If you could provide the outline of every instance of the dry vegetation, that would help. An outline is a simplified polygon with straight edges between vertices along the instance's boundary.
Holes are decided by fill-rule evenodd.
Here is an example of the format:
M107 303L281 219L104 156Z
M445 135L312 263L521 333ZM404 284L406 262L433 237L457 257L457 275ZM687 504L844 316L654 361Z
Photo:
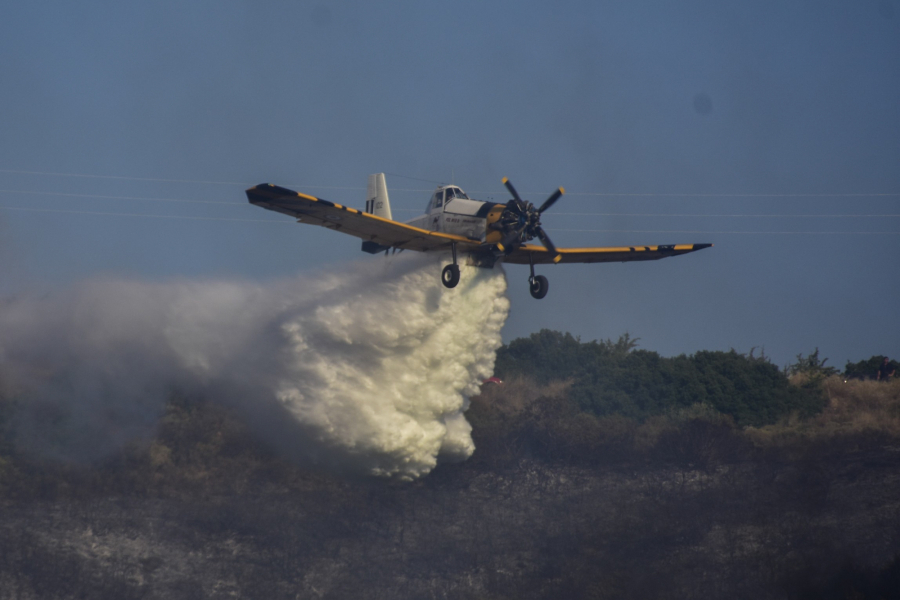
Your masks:
M821 385L828 399L828 403L820 413L805 420L793 415L773 425L757 428L748 428L746 432L749 438L759 445L798 443L802 440L821 441L838 438L867 436L871 439L900 438L900 379L889 382L853 379L845 380L842 376L833 375L818 382L811 382L808 374L800 373L791 377L791 384L801 386L813 384Z

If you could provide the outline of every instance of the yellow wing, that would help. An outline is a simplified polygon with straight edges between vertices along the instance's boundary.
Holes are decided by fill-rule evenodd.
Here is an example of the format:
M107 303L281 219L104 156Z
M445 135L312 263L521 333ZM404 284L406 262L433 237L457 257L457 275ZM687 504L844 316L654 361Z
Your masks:
M270 184L262 184L246 190L249 203L291 216L303 223L322 226L386 247L423 251L449 249L453 242L457 243L460 251L467 252L479 247L482 242L461 236L431 231L394 221L315 197Z
M587 248L557 248L556 252L561 256L560 263L584 263L637 261L656 260L700 250L713 245L708 243L694 244ZM515 264L528 264L531 260L535 264L554 263L554 255L548 252L546 248L540 245L524 244L512 252L504 258L505 262Z

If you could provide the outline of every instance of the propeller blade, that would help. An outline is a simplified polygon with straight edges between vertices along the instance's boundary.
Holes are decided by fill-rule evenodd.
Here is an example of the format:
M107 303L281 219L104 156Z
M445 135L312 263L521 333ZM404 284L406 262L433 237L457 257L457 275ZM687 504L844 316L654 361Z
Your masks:
M542 243L547 249L551 254L556 254L556 248L546 233L543 228L539 227L536 232L538 237Z
M538 213L542 213L553 205L565 192L564 188L560 187L538 208Z
M559 262L561 255L559 255L555 246L541 226L536 230L537 236L548 251L554 257L553 260L554 263Z
M525 204L512 184L505 176L502 180L503 183L515 200L518 209L520 213L525 213Z
M507 189L511 194L518 202L522 202L522 200L514 187L507 177L505 177L501 180Z

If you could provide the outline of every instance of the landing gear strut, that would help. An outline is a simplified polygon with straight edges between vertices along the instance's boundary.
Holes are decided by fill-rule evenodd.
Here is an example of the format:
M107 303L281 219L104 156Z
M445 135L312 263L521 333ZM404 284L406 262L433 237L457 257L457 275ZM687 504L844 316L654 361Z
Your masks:
M529 284L530 292L533 298L537 299L541 299L545 297L549 288L549 283L546 277L542 275L534 275L534 269L533 258L531 254L529 254L530 273Z
M456 287L460 279L460 270L457 263L456 242L450 244L451 245L453 261L452 264L445 266L442 271L442 282L445 287L450 288Z

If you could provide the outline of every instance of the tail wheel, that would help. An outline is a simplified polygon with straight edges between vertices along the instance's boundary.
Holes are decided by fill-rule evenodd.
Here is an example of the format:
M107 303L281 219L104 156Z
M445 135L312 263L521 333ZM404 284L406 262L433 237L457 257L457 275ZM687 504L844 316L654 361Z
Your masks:
M458 264L448 264L442 271L442 282L445 287L450 288L456 287L460 279L460 272Z
M530 294L536 299L541 299L545 297L549 288L549 284L547 278L542 275L538 275L531 278L530 285Z

